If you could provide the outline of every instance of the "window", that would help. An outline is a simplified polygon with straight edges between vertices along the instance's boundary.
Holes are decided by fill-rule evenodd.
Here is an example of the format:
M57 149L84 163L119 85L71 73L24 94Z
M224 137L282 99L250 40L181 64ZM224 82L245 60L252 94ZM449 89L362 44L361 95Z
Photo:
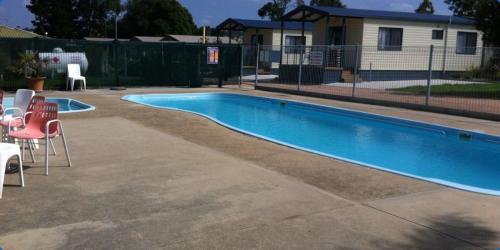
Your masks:
M251 36L251 45L257 45L257 42L259 45L263 45L263 36L262 34L258 34L258 35L255 34Z
M432 30L432 39L435 40L443 40L443 30Z
M458 32L457 35L456 53L459 54L476 54L477 38L477 33L473 32Z
M378 45L378 49L381 50L396 51L400 51L402 48L403 29L401 28L390 28L380 27L379 30Z
M285 53L300 53L301 49L300 47L296 47L298 46L305 45L305 37L301 36L286 36L285 39L285 44L286 48L285 49Z

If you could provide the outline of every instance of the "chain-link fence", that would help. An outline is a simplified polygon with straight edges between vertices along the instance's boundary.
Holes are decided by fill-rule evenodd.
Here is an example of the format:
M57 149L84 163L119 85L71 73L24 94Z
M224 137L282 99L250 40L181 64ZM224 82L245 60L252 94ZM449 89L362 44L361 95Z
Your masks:
M496 119L500 119L500 48L446 48L430 46L426 47L404 47L384 48L364 46L282 46L260 46L253 59L258 68L251 74L242 77L246 79L252 78L257 89L279 91L307 95L379 104L391 105Z
M15 66L23 54L35 52L44 64L42 73L46 78L45 89L65 89L67 63L76 63L80 65L89 87L126 86L192 86L231 84L243 84L254 85L258 89L285 91L292 93L363 102L390 105L500 119L500 48L388 47L351 46L258 46L185 44L181 43L103 42L36 38L32 39L0 39L0 88L8 90L26 87L26 80L14 72ZM209 62L208 47L215 47L218 53L214 63Z
M242 46L217 44L211 45L176 43L151 43L114 41L108 42L101 42L81 40L67 40L34 38L36 39L0 39L0 89L14 89L26 87L26 82L23 76L16 74L15 68L23 54L30 53L35 53L40 60L42 76L46 76L45 89L64 89L67 75L67 63L74 63L79 64L83 74L87 79L87 87L128 86L188 86L193 87L213 84L217 85L227 81L238 81L240 74L240 66ZM207 47L216 47L218 51L217 63L212 64L208 62Z

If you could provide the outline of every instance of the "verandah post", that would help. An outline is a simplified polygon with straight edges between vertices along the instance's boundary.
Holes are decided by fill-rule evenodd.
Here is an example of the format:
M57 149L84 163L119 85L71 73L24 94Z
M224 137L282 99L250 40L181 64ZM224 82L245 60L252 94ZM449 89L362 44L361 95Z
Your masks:
M431 45L430 47L429 58L428 69L427 84L426 97L425 101L425 105L429 106L429 101L431 93L431 89L432 73L432 63L433 59L434 45Z

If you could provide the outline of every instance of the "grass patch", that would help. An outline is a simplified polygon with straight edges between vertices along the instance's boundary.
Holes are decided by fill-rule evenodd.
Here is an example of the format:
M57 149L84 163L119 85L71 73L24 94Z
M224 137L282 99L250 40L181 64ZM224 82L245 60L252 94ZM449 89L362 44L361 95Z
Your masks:
M449 84L437 85L431 86L431 95L436 96L455 96L462 97L479 98L496 99L500 99L500 83L486 83L482 84ZM403 93L421 95L425 95L427 90L427 86L411 86L407 87L388 89L391 91L399 92Z

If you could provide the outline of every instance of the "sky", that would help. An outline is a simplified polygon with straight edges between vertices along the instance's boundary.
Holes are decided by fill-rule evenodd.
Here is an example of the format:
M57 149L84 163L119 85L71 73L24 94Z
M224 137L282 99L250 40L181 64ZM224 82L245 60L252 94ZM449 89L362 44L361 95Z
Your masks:
M265 3L270 0L178 0L182 5L188 8L198 26L205 25L215 26L226 19L230 17L253 19L258 19L257 10ZM24 7L30 0L0 0L0 24L5 24L12 27L32 27L31 22L33 15ZM350 8L382 10L414 12L422 0L343 0L344 5L345 4ZM433 0L436 14L443 14L447 15L451 14L443 0ZM310 1L306 0L306 4Z

